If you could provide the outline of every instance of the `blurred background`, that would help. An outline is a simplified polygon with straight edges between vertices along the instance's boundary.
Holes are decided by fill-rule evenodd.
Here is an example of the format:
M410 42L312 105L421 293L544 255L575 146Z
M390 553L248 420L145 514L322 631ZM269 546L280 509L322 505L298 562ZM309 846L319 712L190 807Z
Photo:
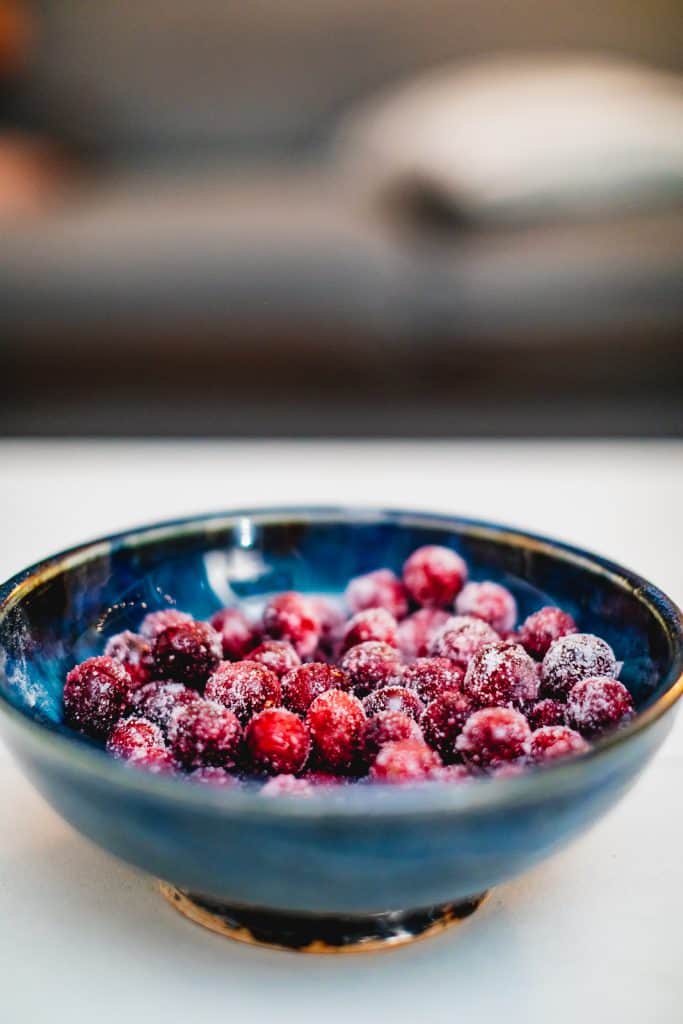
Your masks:
M306 437L679 436L683 435L683 6L679 0L552 0L501 5L488 0L259 0L249 4L212 0L141 0L129 5L106 0L0 0L0 433L6 436L302 436Z

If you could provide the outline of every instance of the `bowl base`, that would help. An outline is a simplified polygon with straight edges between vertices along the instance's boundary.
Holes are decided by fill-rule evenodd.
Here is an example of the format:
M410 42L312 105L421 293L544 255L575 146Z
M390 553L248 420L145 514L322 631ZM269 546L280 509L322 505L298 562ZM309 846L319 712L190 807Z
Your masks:
M287 912L228 905L186 892L164 882L160 882L160 891L178 912L198 924L230 939L263 947L301 953L332 954L368 952L392 949L439 933L460 923L476 911L486 896L485 892L467 899L420 909L364 915L325 915Z

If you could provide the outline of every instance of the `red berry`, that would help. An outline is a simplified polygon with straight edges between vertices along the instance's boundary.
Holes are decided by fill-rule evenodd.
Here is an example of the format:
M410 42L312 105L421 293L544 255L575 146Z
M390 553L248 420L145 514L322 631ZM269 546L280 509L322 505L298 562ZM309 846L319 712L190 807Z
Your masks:
M463 782L472 780L472 775L468 767L465 764L460 763L456 764L448 764L435 768L430 772L429 777L431 781L446 782Z
M364 698L362 702L365 713L369 717L388 711L400 712L418 721L423 711L423 705L416 693L402 686L390 685L374 691Z
M408 558L403 567L403 582L409 594L417 604L429 607L450 607L456 595L461 589L467 577L467 565L461 557L448 548L436 546L425 546L418 549Z
M380 569L354 578L348 584L345 593L345 601L353 614L372 608L382 608L386 610L397 620L405 617L408 611L408 600L406 591L400 579L390 569Z
M263 623L266 633L273 638L286 640L290 642L300 657L305 658L313 655L321 635L321 624L311 600L293 591L288 591L275 596L266 605L263 615Z
M519 641L531 655L539 659L543 659L553 641L565 636L577 632L576 624L571 616L558 607L546 606L528 616L519 629Z
M249 652L249 660L258 662L266 667L280 678L301 664L301 659L291 644L286 641L266 640Z
M465 668L475 653L486 644L494 643L499 640L498 634L486 623L482 620L467 616L453 616L439 629L433 639L430 651L430 656L444 657Z
M449 613L439 608L422 608L401 621L398 626L398 635L399 647L405 657L410 659L427 656L436 632L450 619Z
M272 798L284 795L311 795L313 792L313 787L309 781L303 778L298 778L291 774L278 774L267 781L262 787L260 791L261 796Z
M143 619L139 629L140 634L146 638L153 640L168 627L188 623L193 621L192 616L186 613L173 608L169 608L149 613Z
M303 665L288 673L282 680L282 702L286 708L301 716L305 715L313 701L321 694L331 689L349 689L350 681L341 669L321 662L312 662Z
M239 779L223 768L209 765L195 769L188 775L188 779L193 782L216 787L238 788L241 786Z
M530 744L530 761L536 764L582 752L588 749L588 745L578 732L564 726L546 726L538 729L532 733Z
M458 614L471 616L483 620L499 633L510 631L514 626L517 616L517 607L515 599L511 592L504 587L494 582L488 581L467 583L458 595L455 602L455 609Z
M538 692L539 680L535 663L521 645L502 641L482 646L471 659L464 678L463 689L479 707L499 706L511 704L522 705L537 698Z
M456 741L456 747L468 764L481 768L494 767L503 762L512 761L525 757L528 752L531 734L527 721L521 713L511 708L495 707L480 710L471 715L467 720L460 735Z
M406 740L414 740L423 741L422 731L416 721L408 715L396 710L388 710L378 713L367 721L365 729L364 748L367 761L372 763L381 747L388 743Z
M224 608L215 613L211 619L211 626L221 635L223 657L230 660L238 660L246 655L256 643L257 636L253 627L242 611L236 608Z
M238 756L242 732L238 719L231 711L217 703L197 697L192 703L177 707L172 714L168 729L169 742L176 760L187 768L194 768L211 765L228 768L234 767Z
M150 680L152 667L152 650L150 640L138 634L127 630L109 637L104 649L104 655L112 658L121 663L126 668L135 687L141 686Z
M340 663L340 668L349 677L353 691L357 696L362 697L376 689L391 684L400 684L403 666L398 651L386 643L374 641L368 641L350 648L344 655Z
M191 703L197 699L197 692L179 683L152 681L135 691L132 696L131 703L138 714L159 726L163 731L167 730L172 714L177 707Z
M420 724L426 742L439 753L442 759L448 763L459 760L456 741L468 719L475 710L475 705L468 696L460 692L451 690L439 694L426 708L420 720Z
M344 630L342 641L342 652L364 642L373 641L384 643L396 648L398 644L397 622L389 612L382 608L372 608L357 613L348 622Z
M568 724L583 734L592 737L631 718L634 712L632 698L626 687L616 679L598 676L584 679L574 684L569 693L566 712Z
M245 660L238 662L222 661L209 678L205 688L205 697L227 707L235 714L242 724L246 724L252 716L267 707L280 705L280 682L277 676L263 665L255 661Z
M407 688L414 690L426 704L443 692L450 690L461 690L465 672L462 666L458 665L446 658L431 657L433 658L420 658L404 669L402 681Z
M153 649L154 665L158 678L181 682L196 689L201 689L209 675L214 671L222 657L222 645L220 635L207 623L193 621L168 627L156 637Z
M67 675L63 693L64 713L66 724L96 739L104 739L128 706L132 686L129 674L120 662L110 657L102 656L91 658L75 666Z
M434 770L441 766L439 755L420 740L403 740L385 744L380 750L370 770L371 779L385 783L400 784L429 780Z
M313 746L318 762L321 766L334 772L347 772L355 767L362 752L365 730L366 717L362 705L358 699L350 694L340 690L329 690L315 699L309 708L306 719L310 733Z
M246 748L254 768L258 771L274 775L283 774L296 774L302 769L308 757L310 745L308 730L302 720L292 712L281 708L269 708L254 716L247 727L246 736Z
M158 726L143 718L130 718L119 722L114 726L107 743L107 751L116 758L156 772L173 770L173 760L166 746L162 732Z
M564 705L557 701L547 698L538 701L525 709L525 713L528 721L532 729L536 729L548 726L557 726L564 725L565 721L565 709Z
M562 700L566 698L573 685L583 679L602 676L616 679L617 671L617 664L614 653L609 645L603 639L591 634L574 633L562 637L551 644L542 662L542 695Z
M321 628L318 653L314 654L314 657L331 657L336 655L345 622L345 616L339 607L327 599L314 597L310 599Z

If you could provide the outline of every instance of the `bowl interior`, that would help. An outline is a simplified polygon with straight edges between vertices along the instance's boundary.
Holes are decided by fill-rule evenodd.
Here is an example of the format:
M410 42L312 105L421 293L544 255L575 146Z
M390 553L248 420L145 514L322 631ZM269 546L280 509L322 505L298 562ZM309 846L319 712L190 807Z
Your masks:
M677 612L664 596L636 576L597 558L545 540L486 524L428 515L317 510L313 512L267 511L209 517L140 530L82 548L44 564L4 587L5 607L0 617L0 694L23 713L63 733L61 692L66 671L76 662L101 651L106 637L123 629L135 629L146 611L174 605L203 619L223 605L242 602L255 607L270 593L288 588L340 597L350 576L384 566L398 570L414 548L431 542L455 548L468 562L472 579L492 579L506 584L518 599L520 618L546 603L559 604L574 616L582 630L604 636L624 663L621 677L632 693L638 708L646 707L668 688L678 671ZM71 732L74 742L89 743Z

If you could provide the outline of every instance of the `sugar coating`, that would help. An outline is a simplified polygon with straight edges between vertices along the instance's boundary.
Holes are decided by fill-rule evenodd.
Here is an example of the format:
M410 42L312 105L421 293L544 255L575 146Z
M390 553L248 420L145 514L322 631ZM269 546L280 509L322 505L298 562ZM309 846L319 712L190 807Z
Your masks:
M175 608L168 608L157 611L148 613L143 619L140 625L139 630L140 634L149 639L154 639L169 626L179 625L193 621L192 616Z
M391 684L400 684L403 666L399 652L390 645L375 641L368 641L350 648L341 659L340 668L349 677L354 693L361 698L376 689Z
M430 778L431 773L442 765L438 754L423 742L418 740L403 740L385 744L378 753L370 770L370 777L377 781L390 784L402 784L425 781Z
M536 729L546 726L565 725L565 705L558 701L549 698L545 698L534 703L526 708L526 716L532 729Z
M614 678L604 676L584 679L574 684L568 695L567 704L567 722L585 736L592 737L607 729L624 723L632 717L634 712L632 700L629 692L624 685Z
M395 711L404 713L417 721L422 713L424 706L417 694L403 686L391 685L377 689L364 698L362 702L365 712L369 717L387 711Z
M617 672L617 662L612 648L602 639L592 634L574 633L560 638L551 644L543 660L541 672L543 696L565 699L574 683L590 677L601 676L616 678Z
M436 657L445 657L466 669L473 656L483 645L497 642L500 638L493 628L482 620L469 616L452 616L447 621L438 631L434 637L430 649L430 655Z
M436 632L448 621L450 614L442 608L421 608L399 622L397 631L399 648L407 660L427 656Z
M351 684L350 679L340 668L321 662L311 662L300 666L283 676L281 683L282 702L285 707L301 716L305 715L313 701L321 694L331 689L339 689L348 690Z
M134 684L141 685L149 680L152 666L152 644L150 640L142 635L127 630L109 637L104 649L104 655L112 658L125 666Z
M362 755L365 730L366 716L361 702L351 694L340 690L329 690L316 698L309 708L306 718L316 759L320 766L333 772L344 772L351 771Z
M289 591L277 595L268 602L263 613L263 626L265 631L271 638L289 641L301 658L311 657L314 653L321 635L322 627L314 606L311 600L294 591Z
M173 712L177 707L191 703L198 698L198 692L179 683L169 682L151 681L134 692L131 701L132 705L138 714L159 726L165 732L168 727Z
M444 691L428 704L420 720L420 724L426 742L439 753L444 762L449 763L459 760L459 753L456 742L466 723L477 707L469 696L459 691Z
M249 660L256 661L264 665L280 678L301 664L301 659L292 645L288 641L266 640L249 652Z
M238 719L231 711L220 704L200 698L191 703L178 706L172 713L168 727L168 742L175 759L186 768L196 768L208 765L229 768L236 766L242 734L242 730Z
M531 763L540 763L553 760L588 750L588 745L581 735L574 730L565 726L544 726L534 731L531 737L529 755Z
M97 739L105 739L116 722L128 707L132 687L130 675L119 661L107 656L97 656L89 659L74 667L67 675L63 693L65 722L78 731Z
M450 690L461 690L465 674L463 667L446 658L432 657L428 658L419 658L404 668L402 680L404 686L415 691L423 702L427 703L443 692Z
M356 577L350 581L346 588L345 595L346 603L353 614L372 608L382 608L389 612L397 621L408 614L408 595L402 582L393 571L386 569L379 569L372 572Z
M352 647L365 642L372 641L382 642L393 647L398 647L398 624L392 614L384 608L376 607L357 612L347 623L342 636L342 652Z
M527 617L519 629L519 641L534 658L543 658L554 641L566 635L578 632L576 624L570 614L555 606L545 606Z
M461 557L449 548L435 545L427 545L415 550L405 562L403 568L403 583L411 598L419 605L427 607L451 607L456 596L467 579L467 565Z
M206 698L217 702L230 709L238 718L243 725L254 715L266 708L280 704L281 689L278 677L263 665L256 661L244 660L239 662L224 661L219 664L207 681L204 693Z
M364 751L368 763L372 763L380 749L388 743L406 740L416 740L424 742L422 731L414 718L398 710L384 710L368 719L365 729L364 742Z
M468 763L476 767L487 768L494 767L503 762L513 761L525 758L528 753L531 737L531 731L525 718L519 711L504 707L480 709L469 717L456 741L456 748Z
M481 707L509 705L523 705L536 699L539 688L539 680L536 665L521 645L502 640L480 647L471 659L467 668L462 689Z
M455 611L461 615L467 615L482 619L500 634L509 631L514 627L517 617L517 606L515 598L509 590L501 585L491 581L468 582L456 597L455 604Z
M209 675L218 665L222 657L222 643L220 635L206 622L192 621L169 626L156 636L153 647L153 667L157 678L181 682L196 689L201 689Z
M293 712L280 708L268 708L255 715L250 721L245 734L245 745L252 767L259 772L265 772L272 775L285 774L295 774L302 770L307 760L310 748L309 733L304 723Z
M255 644L257 639L257 633L243 612L237 608L231 607L222 609L213 615L211 619L211 625L221 636L223 655L226 659L236 660L244 657Z

